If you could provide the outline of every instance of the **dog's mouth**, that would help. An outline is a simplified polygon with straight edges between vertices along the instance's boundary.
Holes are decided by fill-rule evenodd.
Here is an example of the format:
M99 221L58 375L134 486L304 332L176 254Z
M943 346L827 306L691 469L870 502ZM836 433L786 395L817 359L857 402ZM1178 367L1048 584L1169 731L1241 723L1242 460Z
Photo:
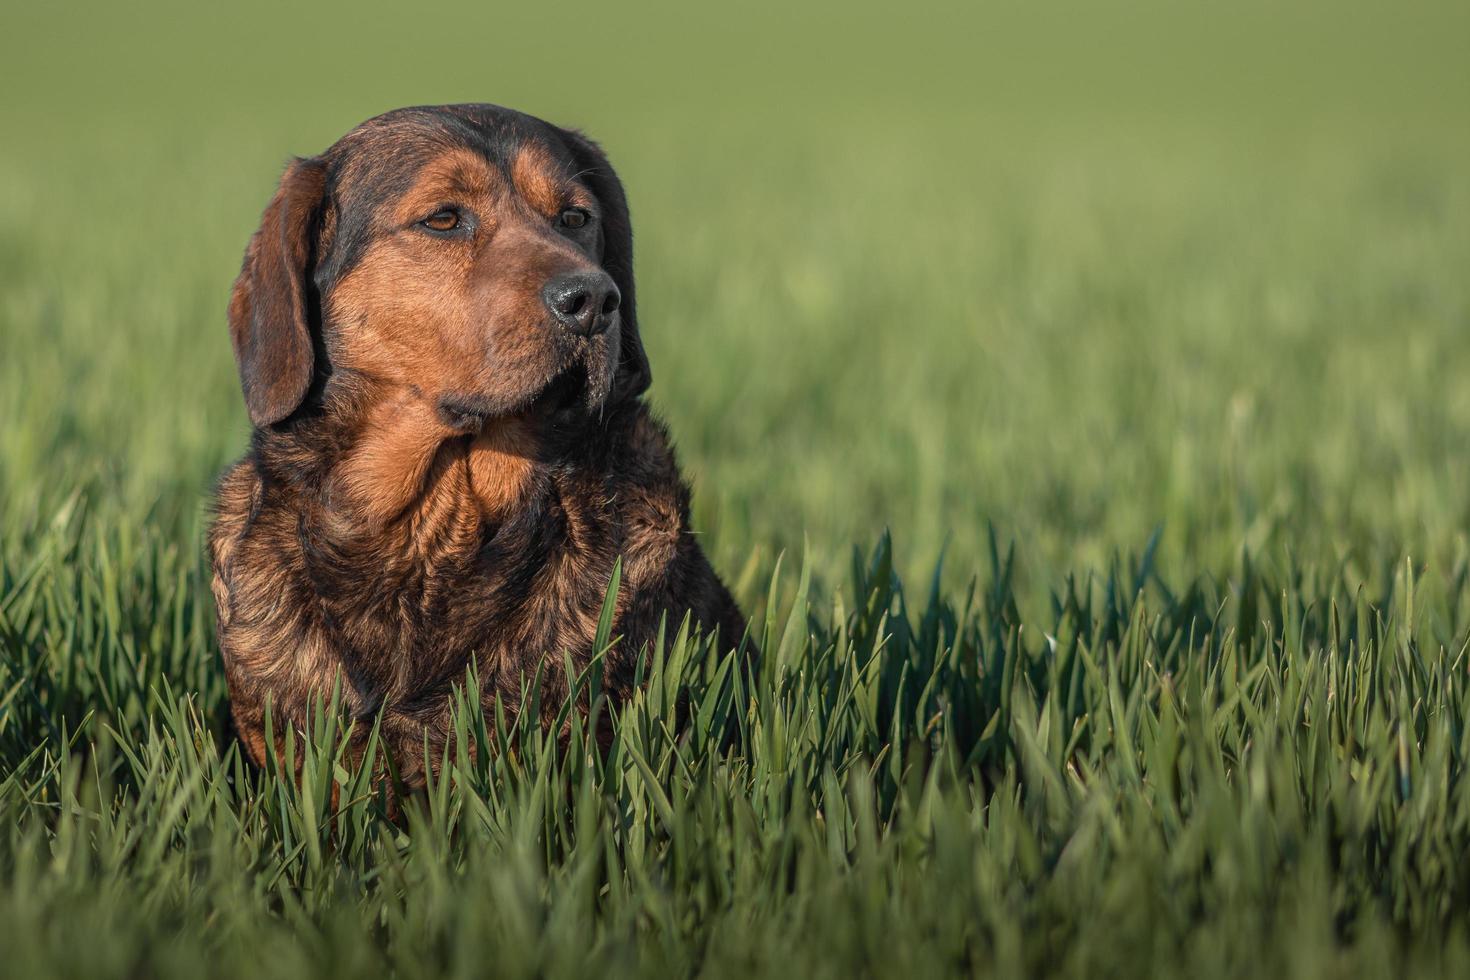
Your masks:
M555 376L549 384L528 403L526 410L533 414L553 415L566 410L587 407L590 398L588 369L584 362L578 361Z
M490 419L518 417L531 419L557 417L570 413L593 411L605 396L606 392L597 392L589 380L589 372L585 361L579 359L556 374L543 386L528 396L513 400L492 399L481 396L450 393L440 397L436 408L440 419L451 428L464 433L478 433Z

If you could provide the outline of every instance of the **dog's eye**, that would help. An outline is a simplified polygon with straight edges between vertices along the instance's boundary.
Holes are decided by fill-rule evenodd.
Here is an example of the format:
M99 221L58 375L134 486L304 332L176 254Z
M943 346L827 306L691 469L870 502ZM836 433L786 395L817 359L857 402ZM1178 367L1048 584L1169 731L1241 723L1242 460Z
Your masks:
M445 232L457 229L461 222L460 214L452 209L443 209L422 220L420 224L433 231Z
M560 216L560 224L565 227L575 229L583 227L586 223L589 216L587 211L577 208L570 208L562 212Z

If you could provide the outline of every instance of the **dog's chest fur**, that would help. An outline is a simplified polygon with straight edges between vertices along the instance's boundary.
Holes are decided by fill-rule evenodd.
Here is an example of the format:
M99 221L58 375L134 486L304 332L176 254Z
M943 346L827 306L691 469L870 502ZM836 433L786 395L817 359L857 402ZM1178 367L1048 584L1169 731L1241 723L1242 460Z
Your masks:
M443 735L450 692L474 663L487 707L498 691L507 707L518 704L522 685L546 660L544 701L557 707L564 689L563 651L579 666L587 661L615 560L624 560L613 631L622 638L606 660L607 685L615 695L631 686L635 656L655 636L661 615L691 611L697 623L735 643L743 626L738 611L689 532L687 488L680 477L664 430L636 403L557 447L555 438L423 440L423 458L414 457L404 445L372 446L362 433L369 407L346 412L356 422L319 423L298 434L268 434L221 481L210 543L221 641L237 724L252 754L261 755L262 734L248 730L269 699L278 718L300 721L314 700L325 697L340 672L345 705L354 715L367 718L386 704L385 732L411 745ZM410 448L419 434L399 432Z

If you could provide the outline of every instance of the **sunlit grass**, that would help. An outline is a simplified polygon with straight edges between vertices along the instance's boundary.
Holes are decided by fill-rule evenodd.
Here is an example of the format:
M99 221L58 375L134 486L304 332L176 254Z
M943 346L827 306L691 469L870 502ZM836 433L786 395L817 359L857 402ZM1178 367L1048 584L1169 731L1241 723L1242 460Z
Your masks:
M611 747L600 752L572 709L570 746L535 725L460 711L449 760L395 822L374 779L376 740L362 769L347 766L346 735L328 704L306 740L293 737L265 773L248 770L234 745L221 742L219 683L189 693L170 681L213 661L186 575L175 584L134 569L109 593L77 583L61 542L34 577L10 585L4 597L9 680L0 733L9 773L0 788L7 875L0 925L12 966L74 973L189 972L205 957L224 975L392 972L399 975L577 975L616 964L649 972L847 976L857 972L1226 975L1415 968L1442 975L1466 966L1464 851L1470 840L1463 566L1448 590L1405 567L1382 596L1301 571L1281 581L1248 570L1228 588L1159 580L1146 553L1056 592L1042 630L1018 622L1009 553L960 593L903 589L886 544L854 562L847 598L819 612L801 588L758 626L767 654L754 672L705 648L675 623L646 661L643 691L615 715ZM76 623L83 642L119 651L80 671L39 641ZM571 696L604 712L593 668L576 679ZM152 658L182 646L185 662L160 671ZM146 626L163 611L174 621L161 635ZM523 708L541 697L528 677Z

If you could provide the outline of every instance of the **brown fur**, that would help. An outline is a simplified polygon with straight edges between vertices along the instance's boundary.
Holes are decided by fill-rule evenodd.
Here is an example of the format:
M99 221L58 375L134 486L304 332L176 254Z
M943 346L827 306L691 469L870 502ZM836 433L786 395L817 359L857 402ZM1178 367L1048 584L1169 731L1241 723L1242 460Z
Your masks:
M550 656L545 702L554 711L565 692L561 654L584 666L615 560L625 563L614 628L621 638L606 661L607 688L614 697L627 696L638 656L667 614L676 622L687 612L728 647L742 641L744 620L689 531L689 499L665 431L639 398L649 379L636 323L630 235L622 191L600 151L578 135L494 106L401 110L363 124L322 155L290 166L249 248L230 308L231 330L254 430L251 452L220 479L210 543L220 638L237 730L251 758L264 761L264 705L271 702L278 727L298 725L341 675L346 711L365 722L382 711L385 744L410 787L421 782L425 739L433 759L446 738L450 689L474 663L488 711L498 695L513 712L523 683ZM623 301L604 333L574 336L551 322L540 290L555 275L603 268L616 284ZM449 204L468 217L453 233L434 233L419 222ZM591 213L585 229L558 224L567 207Z

